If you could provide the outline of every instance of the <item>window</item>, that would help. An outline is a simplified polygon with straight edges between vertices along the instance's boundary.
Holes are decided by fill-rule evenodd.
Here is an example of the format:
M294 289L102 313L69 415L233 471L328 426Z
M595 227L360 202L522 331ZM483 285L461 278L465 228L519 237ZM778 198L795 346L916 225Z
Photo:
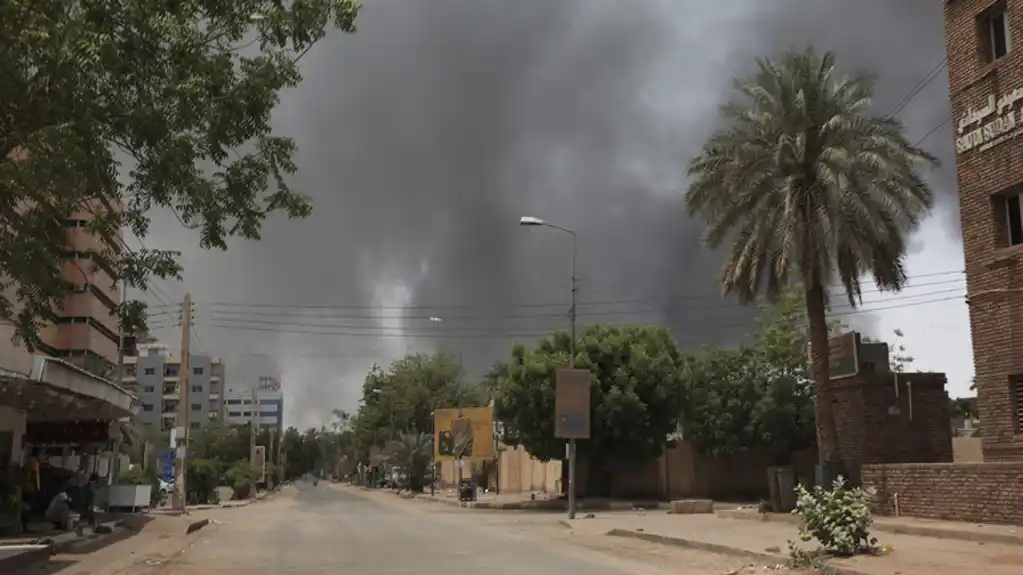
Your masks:
M251 417L252 413L248 411L245 411L241 413L243 417Z
M145 394L146 393L155 393L155 386L144 386L143 390Z
M193 375L202 375L204 372L204 368L202 367L194 367L192 371Z
M164 377L177 377L179 374L179 365L171 365L165 366L164 371Z
M129 377L135 377L136 375L136 366L131 365L133 366L126 366L125 371L125 375Z
M1000 2L983 14L978 20L978 38L981 51L986 62L993 62L1005 56L1011 50L1011 30L1004 2Z
M202 405L197 403L192 403L191 406L191 410L194 411L201 411L202 409Z
M1010 246L1023 244L1023 211L1021 211L1021 203L1020 192L1017 191L1003 197L1005 217L1005 236Z
M200 426L200 422L190 422L190 428L193 429L198 429Z
M1023 433L1023 374L1011 375L1009 380L1010 392L1014 413L1017 433Z
M144 403L142 406L143 411L146 412L152 412L154 408L154 404L148 404Z
M144 374L147 375L155 375L155 368L146 367L148 368L144 368Z
M229 411L228 414L229 417L242 417L241 412L237 411Z
M229 405L237 405L241 404L241 400L235 399L229 399L225 402Z
M202 393L203 389L202 385L192 385L191 388L191 392L196 393Z

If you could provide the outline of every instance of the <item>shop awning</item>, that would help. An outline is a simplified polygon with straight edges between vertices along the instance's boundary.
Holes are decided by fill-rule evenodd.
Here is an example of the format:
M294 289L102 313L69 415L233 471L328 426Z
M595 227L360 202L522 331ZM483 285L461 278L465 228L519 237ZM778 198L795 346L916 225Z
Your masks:
M57 358L37 356L34 360L32 373L28 376L7 371L0 371L0 404L27 411L29 421L111 421L131 416L137 409L135 396L109 380L96 376Z

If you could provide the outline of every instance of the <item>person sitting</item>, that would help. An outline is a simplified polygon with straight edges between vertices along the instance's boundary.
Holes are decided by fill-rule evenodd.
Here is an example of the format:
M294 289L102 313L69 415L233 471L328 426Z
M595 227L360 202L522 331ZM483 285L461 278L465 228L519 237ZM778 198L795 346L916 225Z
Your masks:
M62 490L55 495L49 504L44 517L58 530L65 531L70 529L71 507L71 500L65 490Z

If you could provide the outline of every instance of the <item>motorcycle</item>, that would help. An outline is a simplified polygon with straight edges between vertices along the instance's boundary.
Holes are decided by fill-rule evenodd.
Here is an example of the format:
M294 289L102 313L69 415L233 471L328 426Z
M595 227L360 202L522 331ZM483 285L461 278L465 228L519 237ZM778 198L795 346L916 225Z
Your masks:
M316 479L314 479L312 483L312 484L315 488L318 484L318 480Z

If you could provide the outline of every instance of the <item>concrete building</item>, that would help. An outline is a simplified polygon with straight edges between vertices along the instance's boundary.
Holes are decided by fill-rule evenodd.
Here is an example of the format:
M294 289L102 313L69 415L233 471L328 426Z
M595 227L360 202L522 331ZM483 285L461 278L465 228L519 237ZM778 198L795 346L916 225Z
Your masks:
M171 353L164 344L139 344L138 355L125 357L124 385L135 392L139 399L140 405L139 422L166 432L176 426L179 406L180 357ZM199 428L206 422L219 417L222 409L221 396L222 382L224 378L224 364L220 358L203 355L192 354L189 358L189 419L191 429Z
M254 422L261 429L283 430L283 414L284 400L279 376L263 375L250 382L244 382L233 378L232 383L228 384L224 392L224 420L233 425L246 425Z
M969 304L976 377L978 414L982 423L984 461L1023 461L1023 330L1015 330L1023 318L1023 161L1023 107L1023 44L1015 46L1016 38L1023 38L1023 0L949 0L944 3L949 78Z

